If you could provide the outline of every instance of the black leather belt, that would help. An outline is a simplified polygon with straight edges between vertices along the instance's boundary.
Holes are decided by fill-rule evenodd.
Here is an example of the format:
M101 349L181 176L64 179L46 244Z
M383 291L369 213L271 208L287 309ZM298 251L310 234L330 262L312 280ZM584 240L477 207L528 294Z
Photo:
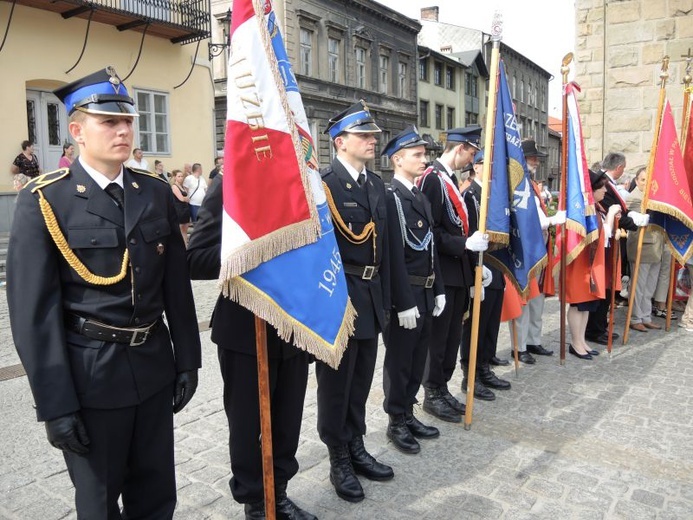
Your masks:
M356 266L348 264L343 264L345 273L358 276L365 280L370 280L378 273L380 265L376 265L374 266L370 265L364 266Z
M135 328L128 328L116 327L108 325L73 314L68 313L65 318L66 326L71 330L92 339L108 342L129 344L131 346L139 346L146 342L149 335L155 331L161 320L157 320L147 326Z
M432 288L434 284L435 278L435 274L430 274L432 275L426 277L413 275L408 275L408 279L411 285L422 286L426 288Z

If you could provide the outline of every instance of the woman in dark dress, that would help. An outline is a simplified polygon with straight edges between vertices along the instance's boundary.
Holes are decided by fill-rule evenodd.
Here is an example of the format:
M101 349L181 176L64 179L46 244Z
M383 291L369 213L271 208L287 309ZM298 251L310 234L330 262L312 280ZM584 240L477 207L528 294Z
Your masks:
M183 185L184 175L181 170L173 170L172 175L174 180L172 186L172 190L175 198L174 200L181 232L186 245L187 247L188 233L188 229L191 217L188 194Z
M22 151L14 160L11 166L11 173L16 174L23 174L31 179L43 173L39 165L37 156L34 153L33 142L29 140L26 140L21 143Z

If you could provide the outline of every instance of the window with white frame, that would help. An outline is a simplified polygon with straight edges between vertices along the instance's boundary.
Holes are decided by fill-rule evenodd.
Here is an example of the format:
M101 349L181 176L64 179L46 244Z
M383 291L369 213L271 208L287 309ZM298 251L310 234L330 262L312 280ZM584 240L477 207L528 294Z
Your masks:
M384 94L388 94L389 63L389 57L384 55L379 55L379 89L380 93Z
M312 63L313 35L313 31L301 27L300 32L300 71L303 75L312 76Z
M340 47L341 43L338 39L329 37L328 40L328 66L329 80L336 83L341 81L340 66Z
M358 88L365 89L366 87L366 49L361 47L355 47L355 57L356 65L355 69L356 77L356 85Z
M134 92L139 115L138 122L138 146L144 153L153 155L170 153L169 105L168 94L160 92L135 89Z
M407 63L400 61L398 67L399 96L403 99L407 99L409 94L408 90L407 69Z
M380 139L381 146L383 147L387 145L391 138L391 132L389 131L383 130ZM391 163L390 158L386 155L382 155L380 159L380 168L383 169L387 168L391 168Z

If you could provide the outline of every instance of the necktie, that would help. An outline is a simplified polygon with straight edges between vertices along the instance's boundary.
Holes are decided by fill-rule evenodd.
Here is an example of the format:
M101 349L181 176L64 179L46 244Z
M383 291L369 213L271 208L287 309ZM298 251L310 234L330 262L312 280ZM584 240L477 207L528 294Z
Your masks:
M124 207L124 190L121 186L114 182L111 182L105 189L109 196L111 196L117 204L121 211Z
M365 184L366 178L365 174L362 172L358 174L357 183L361 188Z

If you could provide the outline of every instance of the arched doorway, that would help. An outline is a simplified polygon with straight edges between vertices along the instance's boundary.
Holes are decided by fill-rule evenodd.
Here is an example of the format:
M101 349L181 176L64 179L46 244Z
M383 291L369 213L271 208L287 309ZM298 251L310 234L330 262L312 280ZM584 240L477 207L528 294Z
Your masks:
M50 92L41 90L27 89L26 94L28 138L34 142L34 149L44 173L57 169L62 150L63 144L70 141L67 126L67 114L64 106L55 95Z

